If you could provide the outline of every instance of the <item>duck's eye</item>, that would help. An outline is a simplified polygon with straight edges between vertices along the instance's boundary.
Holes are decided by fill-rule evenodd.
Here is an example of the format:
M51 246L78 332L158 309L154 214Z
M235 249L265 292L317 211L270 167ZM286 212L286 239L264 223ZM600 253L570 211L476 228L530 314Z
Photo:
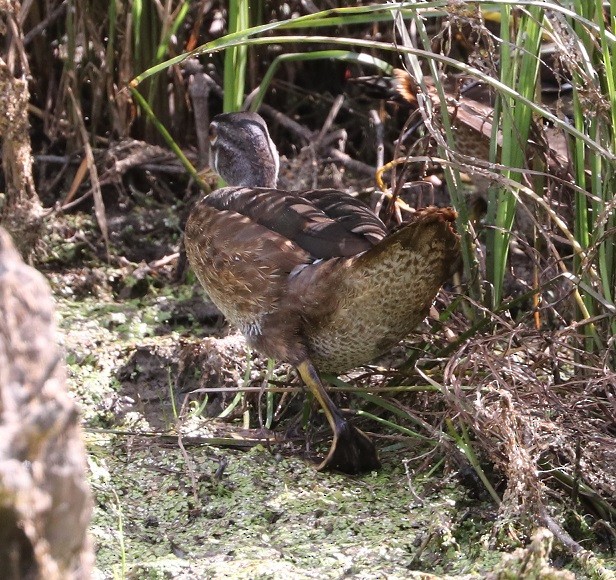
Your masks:
M209 127L209 140L211 145L214 145L218 137L217 125L215 123L211 123Z

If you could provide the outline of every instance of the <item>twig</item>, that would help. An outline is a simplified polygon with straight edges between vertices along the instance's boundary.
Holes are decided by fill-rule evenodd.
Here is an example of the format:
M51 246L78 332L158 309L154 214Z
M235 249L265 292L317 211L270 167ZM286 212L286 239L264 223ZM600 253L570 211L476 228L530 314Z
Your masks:
M45 30L56 20L64 14L68 4L67 0L63 0L60 5L53 10L48 16L28 31L29 32L23 36L23 45L26 46L35 39L38 34Z
M340 94L336 98L316 138L313 143L314 147L318 149L324 137L329 131L334 121L337 116L344 101L344 95Z
M96 166L92 149L90 145L87 131L83 121L83 118L80 106L75 98L71 87L68 87L68 93L74 109L75 119L81 136L88 167L94 200L95 213L105 244L107 259L109 259L109 239L105 208L102 196L101 186L98 177L98 172Z
M592 551L586 550L567 533L545 510L540 516L543 524L554 536L569 552L580 565L583 569L587 571L591 577L603 579L607 580L613 578L613 573L605 568L601 562Z
M178 259L179 255L179 252L176 252L169 255L163 257L148 264L149 268L156 269L168 264Z
M370 113L370 118L374 126L375 131L376 151L376 166L381 168L384 164L384 127L381 119L377 111L371 108Z
M376 168L352 158L348 155L334 148L332 148L327 151L327 155L336 161L341 163L341 164L357 173L374 177L376 170Z
M201 69L190 76L188 91L192 101L198 144L199 155L198 160L198 170L209 166L209 121L210 117L209 110L209 95L215 82L207 75Z
M266 104L262 104L258 111L264 113L268 116L273 119L279 124L292 133L307 142L311 140L313 136L313 132L271 106Z
M259 110L260 112L273 119L290 132L303 140L307 143L313 138L313 132L267 104L262 104ZM371 176L375 174L376 168L361 162L353 159L348 155L331 146L325 153L328 157L359 174Z

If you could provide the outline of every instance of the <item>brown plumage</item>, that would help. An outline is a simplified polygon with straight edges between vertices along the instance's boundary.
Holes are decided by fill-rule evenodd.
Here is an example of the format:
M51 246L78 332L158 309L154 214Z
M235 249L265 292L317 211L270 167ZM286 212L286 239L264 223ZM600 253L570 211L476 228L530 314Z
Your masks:
M376 468L380 464L372 442L344 418L329 397L316 371L342 372L375 359L401 340L425 317L442 283L449 277L459 261L459 239L452 228L456 215L452 208L427 208L418 212L414 221L389 236L383 223L365 204L344 193L332 190L288 192L275 189L278 156L262 119L252 112L220 115L211 124L212 155L218 172L232 185L239 183L242 187L225 187L199 201L186 225L185 244L189 261L211 299L244 334L249 344L268 356L295 365L309 389L319 401L335 434L331 450L319 468L330 467L353 473ZM255 172L256 163L275 165L275 171Z

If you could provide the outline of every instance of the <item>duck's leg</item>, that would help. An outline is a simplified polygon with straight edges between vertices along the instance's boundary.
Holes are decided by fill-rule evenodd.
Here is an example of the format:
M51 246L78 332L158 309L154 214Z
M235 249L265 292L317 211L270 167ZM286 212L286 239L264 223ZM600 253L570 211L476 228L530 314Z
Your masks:
M317 470L332 469L352 474L374 470L380 468L380 462L374 445L367 435L355 427L344 418L329 396L313 364L309 359L305 359L297 367L303 381L317 399L323 410L333 432L333 441L329 452L323 462L317 466Z

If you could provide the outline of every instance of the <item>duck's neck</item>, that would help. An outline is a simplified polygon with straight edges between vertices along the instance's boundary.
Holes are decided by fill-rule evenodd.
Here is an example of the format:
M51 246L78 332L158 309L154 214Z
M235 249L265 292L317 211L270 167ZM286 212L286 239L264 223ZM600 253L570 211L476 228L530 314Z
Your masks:
M253 186L262 187L276 188L278 179L279 167L279 155L275 145L267 133L257 146L257 159L254 165L257 169L255 176L255 182Z
M258 152L256 158L250 161L249 173L243 177L241 186L256 187L277 188L277 184L279 168L279 156L276 148L268 137L271 147Z

